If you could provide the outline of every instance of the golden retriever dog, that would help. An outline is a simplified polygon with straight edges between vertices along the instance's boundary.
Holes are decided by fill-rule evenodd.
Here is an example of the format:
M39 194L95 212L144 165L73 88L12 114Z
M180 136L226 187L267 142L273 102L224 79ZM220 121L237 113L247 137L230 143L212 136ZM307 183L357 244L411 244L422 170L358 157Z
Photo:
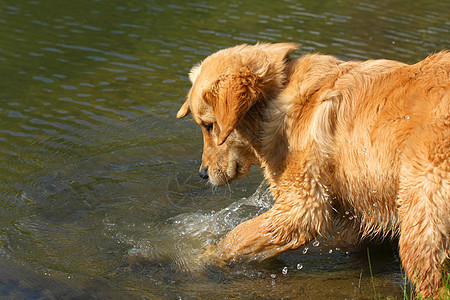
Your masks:
M237 226L217 245L217 255L223 260L264 260L291 249L295 249L330 231L336 220L344 220L344 230L354 233L355 227L362 237L377 235L398 235L401 261L408 277L416 286L417 292L424 297L449 295L443 286L443 279L447 273L450 243L450 53L446 51L435 54L416 64L410 65L390 60L344 61L328 55L309 54L293 59L289 58L290 53L298 48L294 43L241 45L214 53L192 69L189 75L192 85L186 101L176 115L180 119L190 113L203 132L204 145L200 176L215 185L221 185L246 176L252 164L261 165L276 202L269 211ZM349 213L355 218L342 218Z

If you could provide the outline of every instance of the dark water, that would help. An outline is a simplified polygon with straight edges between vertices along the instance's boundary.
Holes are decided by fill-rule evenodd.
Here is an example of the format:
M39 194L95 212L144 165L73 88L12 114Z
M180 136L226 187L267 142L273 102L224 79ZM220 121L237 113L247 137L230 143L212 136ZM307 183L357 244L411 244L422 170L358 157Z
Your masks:
M268 208L271 200L265 189L258 169L253 170L249 177L229 187L213 189L197 177L201 153L201 133L191 120L178 121L174 117L189 87L187 73L192 65L218 49L241 43L294 41L303 45L302 52L318 51L348 59L389 58L413 63L433 52L449 47L450 27L450 3L446 1L158 1L79 0L75 1L0 1L0 298L39 299L226 298L287 298L316 299L373 298L376 292L383 298L403 298L404 283L395 243L371 247L372 277L370 273L365 247L359 251L322 240L263 264L248 266L219 266L206 262L201 254L238 223Z

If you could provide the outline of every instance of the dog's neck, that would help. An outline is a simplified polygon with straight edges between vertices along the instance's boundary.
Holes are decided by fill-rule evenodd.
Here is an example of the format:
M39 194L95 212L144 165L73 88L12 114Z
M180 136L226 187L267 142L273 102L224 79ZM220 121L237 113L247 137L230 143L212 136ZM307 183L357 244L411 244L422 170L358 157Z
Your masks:
M260 99L250 110L239 124L238 130L241 135L249 144L253 149L267 178L271 181L278 176L277 175L282 173L290 149L286 135L287 131L286 113L288 109L280 98L282 93L289 81L289 77L292 71L295 61L287 60L284 72L284 79L277 92L263 99Z
M242 121L238 129L242 135L253 148L267 177L272 183L277 181L279 177L284 171L290 155L295 155L294 151L303 148L313 140L311 136L311 128L303 128L301 124L310 124L314 115L316 105L309 105L317 100L315 94L321 89L326 89L333 84L338 70L339 60L331 56L315 55L307 55L286 62L284 73L285 78L277 93L256 103Z

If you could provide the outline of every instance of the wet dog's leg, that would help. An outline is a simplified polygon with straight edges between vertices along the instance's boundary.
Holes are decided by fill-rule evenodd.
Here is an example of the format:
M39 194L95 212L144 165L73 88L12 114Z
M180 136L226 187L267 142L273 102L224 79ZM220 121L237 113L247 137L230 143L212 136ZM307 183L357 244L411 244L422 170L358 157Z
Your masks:
M438 138L433 140L427 139L420 139L422 144L406 155L400 176L398 206L399 204L399 216L401 224L400 233L400 254L403 266L409 279L416 285L417 292L424 298L434 296L446 298L442 293L449 293L442 289L442 275L449 271L445 269L445 261L449 259L450 207L450 166L448 149L450 145L450 140L445 138ZM428 132L426 137L432 137L434 132Z
M317 177L308 172L290 174L286 181L280 180L277 187L271 187L277 200L272 209L257 217L241 224L229 233L221 242L218 247L218 254L222 259L229 260L245 259L250 260L262 260L273 257L285 251L297 248L312 240L320 233L326 230L331 222L332 210L329 197L324 186L317 181Z

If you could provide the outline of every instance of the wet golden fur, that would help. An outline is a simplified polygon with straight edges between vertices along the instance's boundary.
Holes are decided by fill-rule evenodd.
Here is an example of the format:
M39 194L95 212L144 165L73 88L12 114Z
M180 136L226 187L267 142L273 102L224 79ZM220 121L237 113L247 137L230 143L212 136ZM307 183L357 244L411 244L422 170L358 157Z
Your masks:
M289 60L288 55L298 47L290 43L274 44L241 45L217 52L192 69L190 76L193 85L185 103L177 114L180 119L190 113L203 130L204 146L201 170L207 174L212 184L220 185L245 176L253 163L261 165L277 203L269 211L238 226L225 237L218 246L218 256L225 260L248 259L266 259L288 250L297 248L328 231L337 219L343 220L344 229L351 233L356 227L362 236L398 234L401 260L409 278L424 297L438 294L449 256L450 210L450 54L445 51L433 55L414 65L388 60L372 60L360 62L345 62L332 56L311 54Z

